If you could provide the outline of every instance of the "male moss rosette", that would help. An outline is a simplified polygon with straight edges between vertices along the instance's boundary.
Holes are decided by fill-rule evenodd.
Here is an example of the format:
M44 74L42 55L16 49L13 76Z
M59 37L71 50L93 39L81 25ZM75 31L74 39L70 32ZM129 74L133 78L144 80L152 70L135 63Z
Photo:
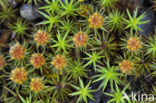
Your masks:
M15 69L11 71L10 79L16 83L21 84L25 81L27 80L27 78L28 74L24 68L25 67L16 67Z
M18 60L23 59L25 55L26 51L25 47L20 44L17 42L15 43L17 44L15 44L10 47L10 51L9 51L11 58L11 59Z
M30 84L30 89L35 92L36 92L36 93L41 91L42 90L44 86L43 81L39 78L32 78Z
M89 16L88 20L89 24L89 27L95 29L102 28L103 24L105 20L103 16L100 14L96 12L94 13L93 14Z

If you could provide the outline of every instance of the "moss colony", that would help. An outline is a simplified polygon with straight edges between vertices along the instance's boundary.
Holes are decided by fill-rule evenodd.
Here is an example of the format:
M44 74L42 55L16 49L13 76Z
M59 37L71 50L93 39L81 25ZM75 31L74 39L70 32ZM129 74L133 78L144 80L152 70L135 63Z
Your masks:
M138 99L132 101L131 99L123 98L126 93L129 97L132 91L136 92L156 95L156 35L149 33L143 36L144 30L140 27L148 23L152 20L150 19L145 19L148 13L144 12L140 13L140 6L131 2L132 0L83 0L17 0L13 2L12 0L0 0L0 32L1 36L0 43L0 99L1 103L132 103L136 103ZM21 5L27 5L29 9L36 13L26 12L24 17ZM151 2L153 3L152 10L156 9L156 0ZM29 18L34 14L38 14L38 18ZM147 101L145 97L143 103Z

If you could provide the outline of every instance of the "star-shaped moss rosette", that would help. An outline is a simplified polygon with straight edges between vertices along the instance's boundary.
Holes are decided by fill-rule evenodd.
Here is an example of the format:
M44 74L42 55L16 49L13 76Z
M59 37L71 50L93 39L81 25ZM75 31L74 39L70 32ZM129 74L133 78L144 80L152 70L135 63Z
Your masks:
M69 89L69 87L71 83L71 82L68 78L67 76L69 75L62 75L60 76L51 78L51 79L47 81L50 85L49 86L49 87L47 91L49 92L51 96L50 96L52 99L53 100L57 103L59 101L70 99L68 98L68 94L72 92L71 89L70 87Z
M62 11L58 12L62 15L60 16L66 16L68 18L71 16L75 17L76 15L77 17L77 12L79 9L79 5L78 7L79 3L77 0L75 1L76 0L72 0L68 1L70 0L65 0L63 1L59 0L61 5L61 9L60 10Z
M152 69L151 65L152 67L152 62L155 62L153 61L152 60L152 59L146 55L145 56L145 52L142 52L138 54L139 55L134 56L134 61L136 68L136 72L138 73L134 76L139 76L146 75L146 73L151 73L151 67Z
M68 50L72 47L70 43L68 42L72 41L68 38L68 32L66 32L64 36L60 34L63 34L59 32L61 31L58 31L56 39L52 38L51 39L52 45L49 47L54 48L56 48L56 52L55 50L56 53L62 52L67 53L67 49Z
M139 32L137 31L142 31L143 32L139 27L139 25L144 24L149 22L150 20L143 21L143 17L144 19L146 15L145 14L145 13L142 14L138 16L138 8L136 8L135 12L134 10L134 15L133 16L131 15L129 10L127 9L126 9L128 17L128 19L124 19L126 25L125 29L128 29L129 28L131 33L134 31Z
M87 72L89 71L88 68L85 67L83 63L85 62L81 61L80 60L79 58L78 60L74 60L71 64L69 71L69 78L73 78L74 82L76 82L77 84L78 80L78 79L83 77L88 78L88 76Z
M91 83L91 82L90 80L86 86L85 87L83 81L79 78L80 87L73 85L71 86L74 87L77 91L70 94L72 96L77 96L78 95L79 96L77 102L75 103L79 103L83 101L86 103L88 103L87 98L89 98L93 100L94 100L93 95L90 93L97 91L95 90L91 90L89 87Z
M64 19L64 20L60 22L60 24L59 29L63 32L70 32L68 33L72 32L74 25L75 27L75 22L72 20L68 20Z
M88 56L87 57L82 59L85 60L86 60L87 64L86 62L85 67L89 66L93 66L94 70L96 71L97 66L100 64L102 64L102 62L100 61L103 57L101 52L97 53L96 51L92 51L91 53L86 52L84 53Z
M13 7L5 8L7 7L4 7L0 8L0 21L1 19L0 23L5 23L3 22L9 21L7 22L11 21L11 19L15 18L15 15L17 10L12 8Z
M93 48L90 48L90 50L97 51L98 54L100 51L102 56L103 54L103 57L107 59L111 59L112 56L116 55L116 53L118 45L115 40L115 37L112 35L108 33L106 34L103 32L99 34L97 39L96 37L94 38L93 39L91 43L93 46Z
M92 82L95 82L102 81L102 82L99 87L99 89L102 88L103 93L108 85L111 87L111 90L114 90L114 86L113 86L116 82L118 85L123 84L123 83L119 78L123 76L123 74L121 73L119 73L115 70L118 70L116 68L118 67L114 66L110 66L110 64L108 60L106 63L106 67L102 66L98 66L99 69L96 69L97 73L100 73L94 76L93 77L93 78L97 78Z
M147 52L146 53L149 57L153 57L153 60L156 60L156 34L154 35L150 35L146 36L145 43L145 48Z
M38 25L47 25L48 31L49 33L51 31L55 24L55 26L58 24L60 17L59 15L55 15L50 11L46 10L46 12L37 11L47 19L37 24Z
M19 18L14 22L10 22L8 25L9 29L10 32L14 32L15 33L17 38L21 38L20 37L24 38L27 34L30 29L29 25L30 27L30 23L25 19Z
M106 25L109 29L111 31L116 32L117 31L120 35L124 28L124 21L123 23L124 14L119 11L120 10L114 10L116 11L109 12L107 18L106 16L107 21L106 19Z
M127 90L130 84L126 85L121 91L117 84L115 84L116 88L116 90L113 90L112 93L104 93L107 95L111 97L113 97L106 103L113 103L111 102L116 103L132 103L130 99L127 99L131 97L127 94L126 94L126 90ZM126 95L127 97L125 97L125 93Z

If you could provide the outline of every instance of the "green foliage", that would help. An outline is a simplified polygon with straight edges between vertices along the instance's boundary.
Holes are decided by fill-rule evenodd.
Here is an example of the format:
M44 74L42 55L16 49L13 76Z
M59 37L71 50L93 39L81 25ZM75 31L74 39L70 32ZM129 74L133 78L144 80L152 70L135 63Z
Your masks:
M126 97L125 99L125 94L124 94L129 86L129 84L125 86L121 91L116 83L115 87L116 85L116 90L113 90L112 93L104 93L107 95L111 97L113 97L106 103L128 103L126 102L131 103L130 98L129 101Z
M45 6L39 8L41 9L45 9L43 10L53 13L51 14L58 13L60 10L59 0L55 0L49 1L51 0L46 0L44 1L48 4Z
M27 33L29 29L29 25L28 21L20 18L18 18L16 22L10 23L8 24L10 31L16 33L16 37L19 38L20 37L24 37Z
M46 13L44 13L40 11L38 11L39 13L43 15L43 16L47 19L37 24L38 25L48 25L48 31L52 31L53 26L56 25L58 24L56 23L58 23L60 18L59 15L55 15L50 11L46 11Z
M76 13L79 9L78 6L79 2L78 1L76 2L73 0L68 1L70 0L63 0L65 1L59 0L61 5L61 9L60 13L62 16L66 16L68 18L70 16L75 16L78 14Z
M154 77L156 76L156 63L152 63L151 65L151 69L154 71L150 74L153 78Z
M93 77L93 78L97 78L98 79L94 80L94 82L98 82L102 80L102 82L99 87L100 89L101 87L103 92L106 88L109 82L110 84L111 90L115 89L114 88L113 85L115 84L113 83L121 84L122 82L120 79L121 76L123 76L123 74L117 72L116 69L118 67L114 66L110 66L109 61L106 62L106 67L101 66L97 66L100 68L96 70L98 71L96 72L100 73L94 76Z
M103 56L101 56L101 53L97 53L96 51L92 51L92 53L90 54L86 52L84 53L89 57L83 58L83 59L89 62L85 64L85 68L86 66L90 66L93 65L95 71L97 67L97 63L98 63L102 64L103 63L99 60L102 59Z
M117 42L116 44L114 36L108 33L109 34L105 34L104 32L100 35L99 33L98 38L94 38L92 42L92 43L94 46L94 47L90 49L92 50L96 50L97 52L101 52L104 57L105 58L110 59L110 57L115 55L116 53L115 52L117 49Z
M3 23L10 20L10 19L15 18L15 13L17 10L15 8L15 10L11 7L5 8L4 6L2 9L1 7L0 14L0 23Z
M41 2L41 0L24 0L24 2L27 2L27 4L35 4L35 5ZM22 0L22 1L23 1L23 0Z
M80 2L84 2L86 0L77 0Z
M63 52L67 53L67 50L72 47L71 46L69 43L71 41L67 38L68 34L68 33L67 31L63 37L62 37L59 31L58 30L57 39L56 41L54 38L51 38L51 40L53 44L51 47L54 48L52 47L57 48L56 53L63 51Z
M8 5L9 4L7 0L0 0L0 5L2 8L6 8Z
M151 71L151 60L152 62L151 58L148 57L144 54L146 53L141 52L143 53L141 53L136 56L134 56L135 62L134 62L136 66L137 75L139 76L147 74L146 73L146 72L150 73Z
M143 31L137 26L143 24L150 22L148 21L150 20L145 21L141 20L147 15L144 14L146 13L144 13L139 16L138 15L138 8L136 8L136 9L133 16L131 15L128 9L126 9L128 17L130 18L128 19L124 19L126 26L125 28L128 29L129 27L131 32L136 31ZM138 16L138 17L137 18L137 16Z
M156 88L153 84L153 88L152 92L156 97Z
M76 103L80 103L81 101L85 101L83 102L88 103L87 98L87 97L93 100L94 100L93 96L89 93L95 92L97 90L90 90L89 86L90 86L91 81L90 80L86 86L84 86L83 81L79 78L80 87L73 85L72 85L77 91L70 94L71 96L75 96L79 95L78 99Z
M98 4L107 9L114 8L115 8L116 3L120 0L98 0Z
M52 99L55 100L60 100L58 101L68 99L67 96L71 91L69 87L68 86L72 83L70 82L69 81L66 75L64 76L57 77L55 78L50 78L53 80L49 80L46 82L50 83L50 85L48 89L46 91L50 93L52 95Z
M120 13L117 9L116 11L113 11L108 13L108 17L105 19L107 19L106 24L110 31L119 31L120 34L121 32L122 31L124 26L123 21L123 16L125 15L121 14L121 11Z
M155 59L156 55L156 35L152 36L150 35L149 34L147 38L146 36L146 41L144 42L146 42L145 46L147 51L146 54L150 57L154 57Z
M31 93L29 97L28 98L27 96L25 100L22 96L19 95L20 100L21 98L22 103L43 103L43 101L39 100L41 101L33 101Z
M64 20L60 22L61 25L59 27L60 30L62 30L62 32L71 32L73 28L74 24L74 22L70 20Z
M69 71L70 69L70 77L68 78L73 78L73 79L77 84L78 78L86 77L87 78L88 77L87 73L88 69L87 71L83 64L84 63L80 61L80 59L77 60L73 61L71 65Z

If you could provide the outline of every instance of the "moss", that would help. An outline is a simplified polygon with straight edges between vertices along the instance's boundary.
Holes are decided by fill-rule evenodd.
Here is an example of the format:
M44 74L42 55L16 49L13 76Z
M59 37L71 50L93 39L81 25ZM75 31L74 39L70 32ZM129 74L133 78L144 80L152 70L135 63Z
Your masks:
M11 35L6 44L10 44L10 48L1 47L0 58L0 83L3 87L1 96L2 102L9 103L77 103L83 102L88 103L90 99L96 102L96 93L103 93L111 98L108 102L126 102L122 97L124 93L130 94L129 89L136 87L143 91L148 91L151 86L155 84L153 81L156 75L155 63L156 59L156 36L143 36L138 32L142 30L138 26L149 22L149 20L145 21L143 20L146 15L145 13L139 15L138 8L134 9L126 8L125 10L118 4L127 5L129 4L124 4L123 0L93 0L90 2L87 0L26 0L18 0L20 4L27 3L32 6L44 3L36 10L42 17L33 21L30 21L25 19L19 15L19 5L12 5L4 0L0 0L0 6L0 24L5 30L0 32L1 33L7 32ZM142 78L142 84L147 85L146 88L141 88L142 86L137 87L137 83L140 82L138 77ZM149 91L155 94L155 87L153 86L153 89ZM146 77L150 77L149 81ZM138 78L138 82L134 80ZM133 10L134 14L130 11ZM129 80L134 77L135 79ZM131 83L128 85L125 83Z

